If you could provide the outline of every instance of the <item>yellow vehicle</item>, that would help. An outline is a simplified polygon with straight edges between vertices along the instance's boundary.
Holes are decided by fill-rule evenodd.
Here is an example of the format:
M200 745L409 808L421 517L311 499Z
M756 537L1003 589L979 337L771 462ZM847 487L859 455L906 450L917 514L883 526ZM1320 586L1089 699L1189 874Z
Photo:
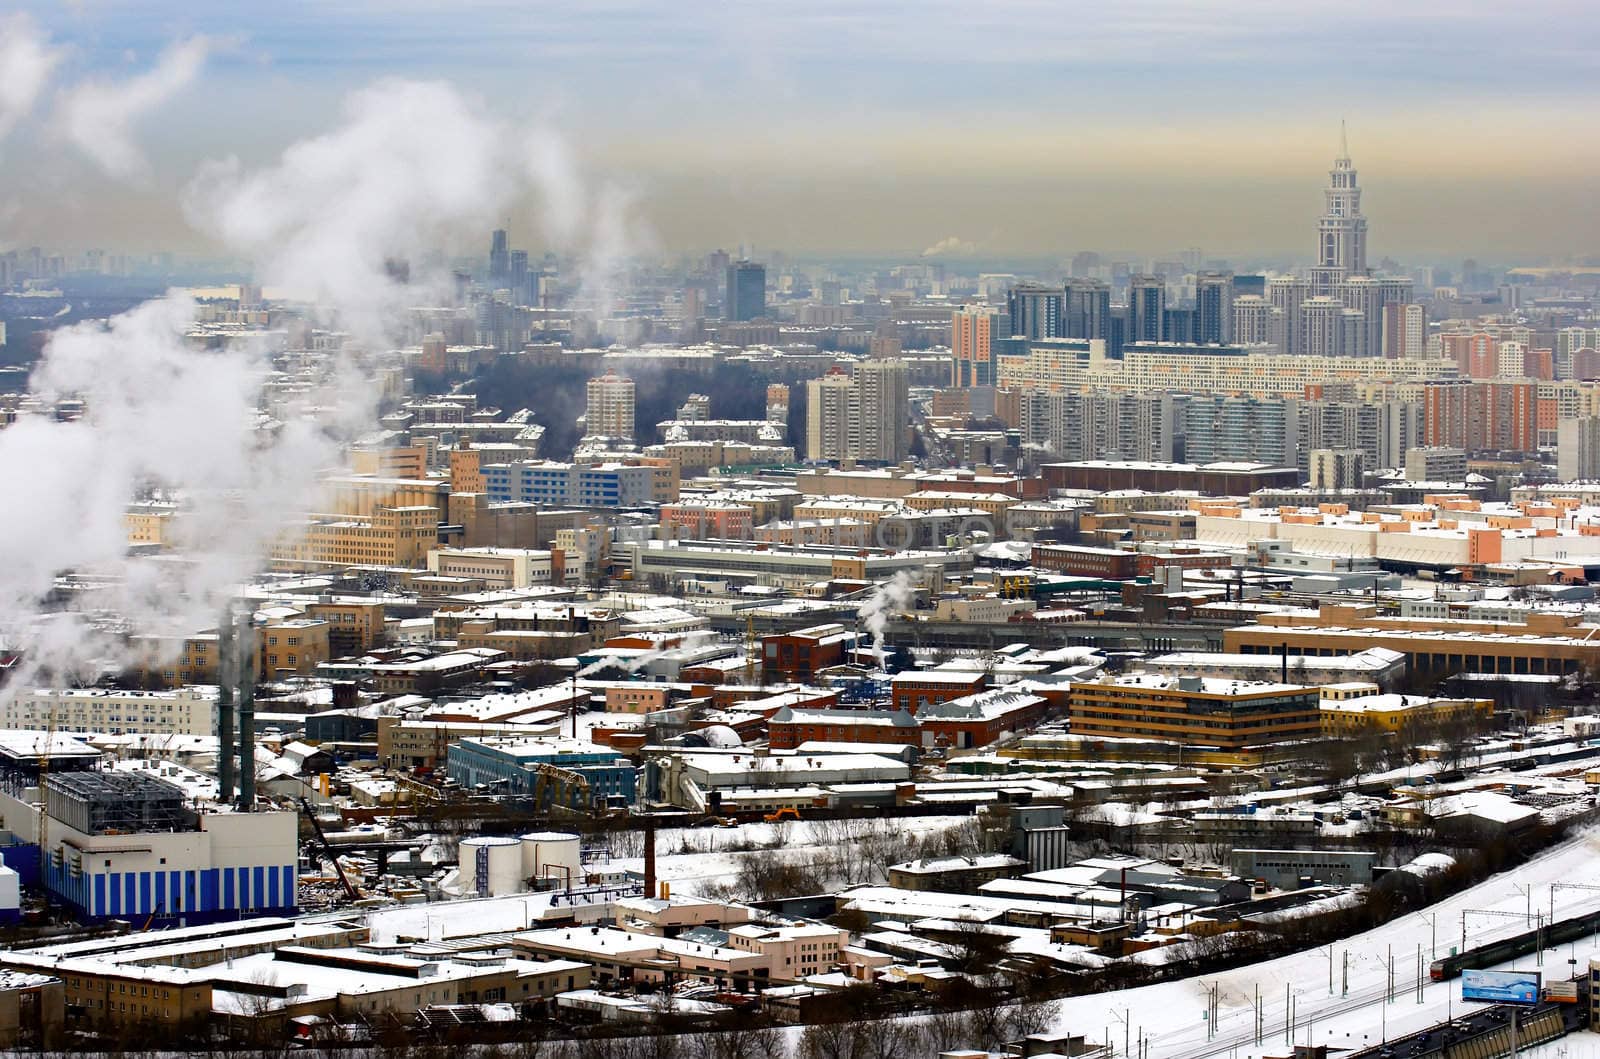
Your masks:
M783 807L764 815L765 822L777 822L787 820L800 820L800 814L798 809L791 807Z

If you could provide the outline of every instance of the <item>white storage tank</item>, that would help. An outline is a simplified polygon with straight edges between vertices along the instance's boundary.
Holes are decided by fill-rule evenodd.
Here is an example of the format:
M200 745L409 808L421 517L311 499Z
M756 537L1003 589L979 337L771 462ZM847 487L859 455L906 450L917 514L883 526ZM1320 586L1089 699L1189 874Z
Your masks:
M576 834L557 832L538 832L522 835L522 876L533 881L533 886L566 889L581 882L580 837Z
M463 839L459 845L458 881L463 894L467 896L500 896L525 891L521 844L518 839L507 836L483 836Z

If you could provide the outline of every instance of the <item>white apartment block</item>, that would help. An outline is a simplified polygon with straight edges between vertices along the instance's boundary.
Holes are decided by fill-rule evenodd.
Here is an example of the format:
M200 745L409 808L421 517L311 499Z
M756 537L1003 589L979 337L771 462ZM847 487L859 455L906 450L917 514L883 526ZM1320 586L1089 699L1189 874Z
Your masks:
M195 686L169 691L150 692L92 688L52 690L34 689L22 692L6 704L0 714L5 728L42 730L52 727L61 732L109 734L208 735L215 732L216 687Z
M1005 389L1090 389L1269 396L1274 395L1303 396L1308 385L1339 381L1365 382L1380 379L1402 381L1457 377L1460 373L1454 361L1433 359L1390 360L1380 357L1289 355L1240 346L1201 347L1165 343L1129 344L1120 360L1104 357L1102 342L1070 340L1032 345L1027 355L998 357L997 384Z

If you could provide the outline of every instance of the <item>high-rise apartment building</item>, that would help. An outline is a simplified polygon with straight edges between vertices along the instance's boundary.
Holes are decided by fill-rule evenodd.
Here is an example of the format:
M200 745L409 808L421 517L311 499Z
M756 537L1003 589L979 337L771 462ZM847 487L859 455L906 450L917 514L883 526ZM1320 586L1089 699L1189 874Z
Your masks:
M1008 291L1007 299L1011 334L1034 340L1048 338L1063 337L1062 322L1065 297L1064 289L1030 283L1016 285Z
M1128 326L1125 341L1129 343L1148 342L1160 342L1165 340L1166 283L1162 277L1151 275L1137 275L1129 279Z
M1336 296L1341 284L1351 277L1367 275L1366 254L1367 222L1361 213L1360 190L1342 125L1340 152L1330 173L1330 184L1325 190L1325 209L1318 225L1318 264L1310 272L1312 293L1318 296Z
M1095 279L1073 278L1066 281L1064 297L1063 337L1103 339L1108 337L1111 314L1110 289L1106 283Z
M1560 421L1557 428L1557 467L1559 479L1564 482L1600 480L1600 417L1580 417Z
M746 260L729 263L726 268L726 297L724 305L724 315L727 320L737 322L749 321L766 316L766 277L764 265Z
M1233 341L1241 345L1257 345L1275 342L1274 331L1273 307L1264 297L1256 295L1240 295L1233 299Z
M1342 450L1353 449L1363 452L1366 468L1393 468L1403 465L1407 450L1423 445L1423 404L1398 399L1361 401L1318 399L1304 402L1301 407L1300 441L1303 451L1322 449Z
M635 435L635 385L633 380L608 371L604 375L589 379L587 386L587 404L586 433L590 436L633 439Z
M1019 431L1025 443L1043 447L1051 460L1121 459L1171 463L1181 451L1182 417L1189 396L1178 394L1140 394L1097 391L1066 391L1024 390L1018 395Z
M1363 314L1359 325L1350 336L1353 340L1346 348L1346 355L1357 356L1378 356L1381 350L1382 309L1384 293L1381 282L1372 276L1357 275L1349 277L1339 287L1336 293L1347 309Z
M908 373L905 361L890 358L855 362L848 375L836 369L807 383L807 454L810 459L837 460L849 459L896 464L907 455L906 433L909 423Z
M1537 382L1518 380L1455 379L1426 382L1424 387L1425 445L1459 448L1469 452L1533 452L1537 450Z
M953 312L951 333L952 371L951 385L957 387L988 386L993 384L992 340L1007 337L1008 324L1003 313L985 306L967 306Z
M1383 334L1381 348L1382 355L1390 359L1417 358L1426 356L1426 318L1424 306L1413 303L1387 302L1383 308Z
M1272 322L1282 331L1274 340L1281 353L1292 354L1303 352L1301 345L1301 326L1300 307L1310 295L1309 286L1305 281L1292 277L1274 277L1266 282L1266 297L1277 313Z
M1346 307L1339 299L1329 296L1316 296L1307 299L1299 305L1299 334L1294 353L1315 356L1346 356Z
M1205 394L1191 396L1184 411L1184 461L1202 464L1222 461L1245 460L1283 466L1295 466L1298 460L1300 415L1298 399Z
M1201 272L1196 278L1196 303L1193 341L1204 344L1220 344L1234 341L1233 332L1234 316L1233 311L1234 295L1232 274L1228 272Z
M1363 486L1364 453L1358 449L1319 449L1310 450L1308 462L1308 482L1313 489L1341 490L1358 489Z

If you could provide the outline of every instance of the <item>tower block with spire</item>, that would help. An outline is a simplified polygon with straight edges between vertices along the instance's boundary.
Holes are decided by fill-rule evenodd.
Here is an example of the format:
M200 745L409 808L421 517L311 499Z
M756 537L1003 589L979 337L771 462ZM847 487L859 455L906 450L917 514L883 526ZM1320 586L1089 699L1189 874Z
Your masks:
M1310 271L1311 293L1316 296L1335 296L1345 279L1369 274L1366 262L1367 220L1361 215L1360 190L1349 152L1345 124L1341 121L1339 154L1330 173L1330 184L1325 190L1325 210L1318 223L1318 264Z

